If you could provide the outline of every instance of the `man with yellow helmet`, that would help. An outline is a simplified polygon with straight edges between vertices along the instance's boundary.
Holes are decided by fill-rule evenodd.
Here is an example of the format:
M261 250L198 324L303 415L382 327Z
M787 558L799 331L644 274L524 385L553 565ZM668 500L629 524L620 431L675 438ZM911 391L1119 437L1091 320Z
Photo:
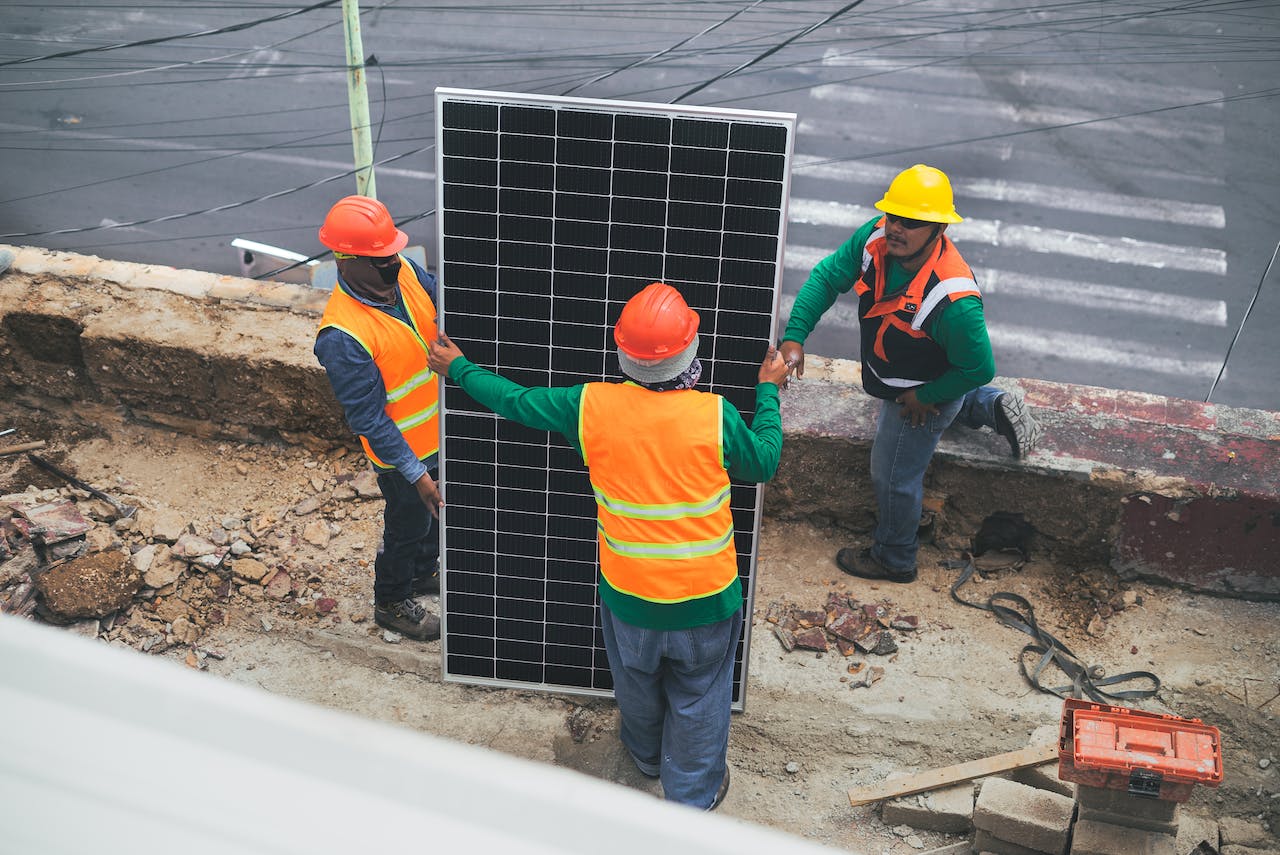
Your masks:
M840 248L817 264L798 294L779 349L797 376L804 374L804 341L839 296L853 290L858 299L863 386L868 393L883 401L871 454L871 476L879 510L871 547L842 549L836 555L837 566L850 575L905 583L915 581L924 475L942 433L955 420L972 428L991 427L1007 439L1015 457L1025 456L1039 439L1039 430L1019 395L986 385L996 373L979 290L971 271L945 233L949 224L960 222L948 176L934 167L918 163L896 176L875 208L884 213L861 226Z
M694 389L700 377L698 316L674 287L655 281L627 300L613 331L619 365L627 382L592 382L569 387L527 388L471 363L446 335L430 345L430 367L458 384L472 398L502 416L529 427L562 433L584 459L596 499L601 620L615 696L622 718L621 739L641 773L661 779L665 799L709 810L721 804L730 783L726 756L730 722L734 663L743 617L730 498L730 476L753 483L770 480L777 468L783 439L777 393L789 370L772 347L759 368L755 411L750 427L726 398Z

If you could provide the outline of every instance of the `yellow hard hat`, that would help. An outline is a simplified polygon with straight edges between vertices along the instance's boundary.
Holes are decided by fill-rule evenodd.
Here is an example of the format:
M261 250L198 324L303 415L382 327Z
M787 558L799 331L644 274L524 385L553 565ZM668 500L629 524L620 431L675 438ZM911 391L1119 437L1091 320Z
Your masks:
M912 219L938 223L961 223L963 219L955 210L951 185L947 176L939 169L922 164L916 164L900 173L894 178L884 196L875 206L879 211Z

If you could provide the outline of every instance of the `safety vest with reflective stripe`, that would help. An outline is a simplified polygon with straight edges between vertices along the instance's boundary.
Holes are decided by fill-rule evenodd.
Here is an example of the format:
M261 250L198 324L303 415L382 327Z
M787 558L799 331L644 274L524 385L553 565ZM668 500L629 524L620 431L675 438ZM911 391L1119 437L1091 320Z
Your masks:
M949 367L944 351L926 332L935 316L947 305L963 297L981 295L970 268L945 234L940 237L934 250L908 285L890 296L885 296L886 246L883 217L868 238L864 249L861 276L854 286L859 302L863 386L870 395L884 399L896 398L905 389L919 386L942 375Z
M718 395L693 390L651 391L634 384L587 383L582 392L579 420L579 440L597 501L600 566L602 575L616 591L656 603L682 602L720 593L738 577L730 499L730 483L725 467L722 434L722 398Z
M412 326L382 311L364 304L347 294L340 285L335 285L322 316L320 328L334 327L350 335L368 352L381 373L386 392L385 412L400 430L414 454L421 460L437 452L439 447L438 380L427 364L427 342L437 337L436 309L410 263L402 260L398 280L400 292ZM365 436L359 436L366 455L376 467L393 469L376 457Z

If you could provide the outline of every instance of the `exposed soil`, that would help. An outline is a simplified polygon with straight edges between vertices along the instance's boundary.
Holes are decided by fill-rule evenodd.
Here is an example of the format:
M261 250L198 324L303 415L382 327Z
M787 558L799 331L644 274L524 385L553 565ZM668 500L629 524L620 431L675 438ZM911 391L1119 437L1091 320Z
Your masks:
M363 459L350 449L207 441L134 423L79 424L70 413L51 415L0 403L0 428L17 428L0 445L46 439L43 457L141 511L133 521L112 523L111 509L18 455L0 457L0 495L32 491L46 500L68 496L97 525L87 538L93 549L136 553L150 545L174 547L160 535L167 519L216 545L242 541L249 550L205 571L192 564L158 589L142 584L130 605L101 619L68 620L37 598L30 618L68 624L68 629L186 664L225 679L651 790L621 751L612 701L441 682L438 643L389 642L371 620L372 559L380 528L381 500L361 496ZM928 832L911 841L883 825L874 806L850 808L847 792L896 772L938 767L1023 747L1037 727L1058 722L1062 702L1025 684L1016 660L1028 637L998 623L990 613L958 604L948 594L957 571L940 563L958 558L974 533L973 521L953 507L937 516L933 541L921 554L921 579L912 585L866 584L841 574L831 559L837 549L866 536L829 520L765 518L761 534L745 710L734 718L730 750L733 784L721 813L785 830L854 852L906 853L962 839ZM1150 669L1164 682L1158 698L1133 705L1200 719L1221 729L1226 773L1221 789L1199 787L1186 810L1211 817L1236 816L1280 828L1280 698L1280 604L1219 599L1117 579L1103 563L1034 550L1025 565L1006 554L992 555L962 593L975 602L1003 589L1028 598L1040 623L1086 662L1110 673ZM915 617L919 628L883 627L898 649L885 655L784 648L770 620L824 610L833 596L883 606L887 617ZM11 604L23 580L0 565L0 605ZM1070 519L1051 523L1030 519L1065 543Z

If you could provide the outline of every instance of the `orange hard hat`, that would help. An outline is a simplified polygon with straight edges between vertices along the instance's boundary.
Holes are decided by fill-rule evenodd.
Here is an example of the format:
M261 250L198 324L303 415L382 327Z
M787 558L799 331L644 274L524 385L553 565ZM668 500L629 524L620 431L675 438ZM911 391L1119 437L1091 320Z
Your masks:
M648 362L667 359L682 353L693 341L697 334L699 323L699 315L689 307L679 292L672 286L655 281L633 296L624 306L614 330L614 339L620 351L633 359Z
M319 241L330 249L350 255L384 257L395 255L408 244L408 235L396 227L386 206L376 199L359 195L351 195L340 200L330 209L319 232Z

